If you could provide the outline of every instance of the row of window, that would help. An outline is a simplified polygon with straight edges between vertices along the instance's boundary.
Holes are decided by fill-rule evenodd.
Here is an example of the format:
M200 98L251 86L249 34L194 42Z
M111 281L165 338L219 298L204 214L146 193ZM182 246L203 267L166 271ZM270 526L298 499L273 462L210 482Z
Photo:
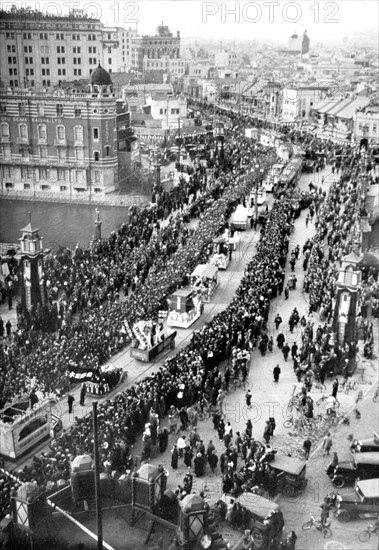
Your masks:
M18 123L19 134L19 138L27 140L29 136L28 131L28 125L25 123ZM10 138L10 128L8 122L1 122L0 127L0 134L1 138ZM37 131L38 139L42 140L47 140L47 126L44 124L38 124ZM66 137L65 133L67 129L62 125L56 125L56 134L57 140L61 141L65 141ZM83 126L79 125L74 127L74 137L75 141L82 142L83 140ZM92 128L92 134L93 140L98 141L100 136L98 127L94 127L96 128Z
M56 151L56 155L59 162L66 162L71 159L68 158L66 149L61 147L57 147ZM12 157L10 145L6 144L1 145L1 150L4 160L12 160ZM83 147L75 147L74 150L75 157L75 161L80 162L84 162L84 151ZM41 146L43 147L39 147L39 159L42 161L48 161L48 151L46 146ZM24 162L29 162L31 161L29 150L25 148L20 149L21 160ZM93 151L93 162L100 162L100 151ZM110 157L110 146L105 146L105 157Z
M21 180L29 180L39 176L39 180L50 180L56 177L57 181L68 181L68 175L65 168L60 168L56 169L56 176L52 173L50 169L46 167L32 168L34 167L25 166L27 167L21 167ZM82 183L85 181L83 177L83 171L77 168L74 172L75 183ZM4 178L7 179L14 177L14 169L9 166L4 166ZM95 170L93 174L95 183L101 183L101 174L100 170ZM8 184L9 188L13 184Z
M18 110L18 116L26 116L26 103L20 102L17 104ZM42 101L36 104L37 108L37 112L38 116L45 116L45 105ZM82 114L82 109L80 105L74 105L74 116L79 118ZM56 110L56 114L59 116L63 116L63 104L55 104ZM3 101L4 102L0 102L0 114L7 114L7 103ZM113 112L113 108L109 109L100 110L100 112L104 112L105 114ZM92 112L96 114L99 111L95 108ZM33 75L33 69L30 69L30 75ZM45 74L49 75L49 69L46 69L47 73ZM44 69L42 69L42 74L44 74ZM80 71L80 69L77 70Z

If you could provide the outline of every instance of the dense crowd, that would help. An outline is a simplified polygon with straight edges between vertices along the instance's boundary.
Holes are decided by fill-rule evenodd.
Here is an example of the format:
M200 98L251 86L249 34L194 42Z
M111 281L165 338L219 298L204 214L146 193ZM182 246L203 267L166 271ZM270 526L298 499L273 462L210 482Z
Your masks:
M246 177L245 169L239 161L252 155L250 143L231 140L216 163L222 173L216 182L191 203L190 215L200 215L200 222L195 230L190 229L179 216L173 216L168 226L160 227L155 208L138 213L132 210L130 223L111 235L107 241L96 244L93 248L73 258L66 256L50 259L47 263L47 276L52 297L59 298L51 307L32 311L28 319L21 318L19 330L13 331L12 338L2 350L1 405L18 395L28 391L28 377L36 377L45 392L59 388L68 389L67 368L87 371L96 368L125 346L130 338L124 327L126 319L131 326L136 320L155 318L159 310L167 308L167 299L172 292L188 282L188 276L197 264L205 259L205 250L214 237L224 230L232 210L251 188L254 178ZM264 172L276 157L269 151L258 159ZM126 294L130 288L134 291L121 302L118 297L121 287ZM48 333L39 330L44 323L58 332ZM76 312L80 314L78 319L72 318Z
M192 195L188 205L200 218L196 229L189 229L179 217L172 217L168 228L161 227L156 209L131 212L130 221L106 241L95 245L77 258L50 259L47 265L51 292L58 299L56 333L48 334L40 331L32 322L38 312L30 319L5 350L1 387L3 403L27 389L27 377L31 375L44 382L44 389L65 387L67 366L70 361L83 368L97 367L126 344L127 338L123 330L124 322L154 317L160 309L165 309L168 297L176 288L186 284L193 268L204 259L205 250L214 237L224 230L231 212L246 195L254 184L254 176L246 178L246 164L257 159L265 172L275 160L274 154L253 150L248 141L243 139L237 126L217 163L220 171L216 184L210 188L201 172L195 189L182 185L187 189L165 203L162 212L176 209ZM246 268L243 279L230 305L200 330L194 333L190 343L156 373L99 406L99 439L102 443L101 456L102 468L115 470L128 467L131 449L138 435L174 406L184 414L187 407L208 397L217 404L219 397L214 392L222 377L217 365L231 355L233 349L250 349L251 342L260 343L266 334L270 299L283 291L284 271L290 234L295 216L299 214L300 196L296 191L288 191L274 206L262 231L256 254ZM338 184L332 185L332 195L344 209L333 211L333 204L319 191L315 194L314 209L319 209L316 238L310 245L310 253L307 265L307 282L314 307L327 306L318 293L319 279L332 292L332 271L319 269L320 256L316 252L321 239L329 239L329 261L336 261L346 252L341 240L349 237L350 224L357 218L353 200L358 187L350 182L348 193ZM58 480L70 478L70 461L77 455L93 451L91 418L78 419L76 425L51 444L51 451L34 458L32 464L18 472L19 480L31 480L51 489ZM310 328L306 325L301 352L311 356L313 343L323 346L323 334L308 339ZM7 490L0 493L3 514L9 503L9 480L2 480ZM164 194L158 191L156 198L158 206ZM118 300L121 288L125 295L125 301ZM304 145L312 147L312 138L308 137ZM340 215L342 224L333 216L334 212ZM145 441L153 436L149 428ZM262 458L252 454L254 462ZM79 313L79 318L73 321L74 313Z

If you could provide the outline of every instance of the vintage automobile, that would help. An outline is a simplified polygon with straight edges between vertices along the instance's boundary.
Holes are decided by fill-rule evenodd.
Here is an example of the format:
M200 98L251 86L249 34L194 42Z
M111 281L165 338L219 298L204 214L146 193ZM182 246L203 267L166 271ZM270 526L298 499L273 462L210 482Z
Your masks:
M370 452L379 452L379 437L375 433L373 438L363 439L364 440L353 439L349 449L353 452L359 452L363 453Z
M363 518L377 517L379 506L379 478L366 480L356 481L354 491L337 496L336 501L337 510L336 513L336 517L342 522L346 522L352 519Z
M286 497L293 497L304 490L308 481L306 477L306 461L297 458L279 454L275 454L273 461L269 462L269 466L276 473L278 482L278 488Z
M254 544L255 549L265 550L278 547L282 538L284 526L284 517L278 504L259 495L250 493L243 493L236 501L227 495L223 495L222 500L218 502L224 505L228 505L233 501L244 510L245 523L242 527L250 530Z
M352 483L357 479L362 480L374 478L379 478L379 452L367 452L365 453L356 453L352 454L352 459L348 461L339 462L329 476L332 480L334 485L337 487L342 487L348 483Z

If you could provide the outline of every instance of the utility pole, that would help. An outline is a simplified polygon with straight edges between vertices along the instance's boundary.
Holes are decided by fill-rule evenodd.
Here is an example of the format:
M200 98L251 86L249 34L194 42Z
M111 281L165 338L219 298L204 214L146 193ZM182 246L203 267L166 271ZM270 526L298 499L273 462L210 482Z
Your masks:
M102 518L101 501L100 488L99 465L98 443L97 426L97 402L93 402L93 428L94 450L95 479L95 486L96 508L97 534L97 550L103 550L103 541Z
M180 117L178 117L178 128L179 144L179 148L178 146L179 151L178 154L179 158L179 162L180 164L181 144L181 136L180 129L181 131L180 124Z

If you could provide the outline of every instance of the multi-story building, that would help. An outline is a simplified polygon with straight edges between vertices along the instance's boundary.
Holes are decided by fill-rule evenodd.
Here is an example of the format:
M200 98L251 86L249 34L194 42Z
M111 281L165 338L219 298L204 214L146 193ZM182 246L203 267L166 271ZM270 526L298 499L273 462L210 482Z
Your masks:
M131 38L131 59L132 69L137 71L144 72L147 68L165 71L167 67L167 63L166 58L171 59L176 59L180 58L180 34L178 30L176 37L171 33L168 27L161 24L157 29L157 34L154 36L147 35L141 36L135 36Z
M324 99L330 90L327 85L320 84L298 85L300 86L292 85L284 86L282 94L282 117L285 122L294 122L308 119L311 111L312 107Z
M367 106L358 108L353 118L354 124L354 138L358 141L365 138L378 144L379 142L379 106L370 102Z
M131 66L131 39L137 35L137 30L130 28L127 29L119 27L104 27L102 30L102 36L101 40L102 44L102 49L101 64L109 72L125 72L129 70Z
M152 115L153 119L162 121L162 129L177 128L187 122L187 102L185 98L172 96L162 93L156 93L148 96L146 99L146 106L150 106L150 114Z
M99 62L111 72L124 71L131 66L131 37L137 33L132 29L125 29L117 27L104 27L100 20L87 17L82 11L72 11L68 16L53 16L22 8L0 12L0 50L3 54L0 58L0 88L26 88L35 91L40 91L67 81L72 81L89 77L96 68Z
M91 81L86 92L81 93L59 90L53 93L39 93L17 91L0 93L0 165L1 189L60 192L72 195L80 193L105 193L113 191L117 188L117 169L118 165L117 148L117 114L116 101L109 73L99 65L91 76Z
M238 54L234 51L227 51L217 52L215 55L215 66L219 68L237 68L239 64L239 58Z

